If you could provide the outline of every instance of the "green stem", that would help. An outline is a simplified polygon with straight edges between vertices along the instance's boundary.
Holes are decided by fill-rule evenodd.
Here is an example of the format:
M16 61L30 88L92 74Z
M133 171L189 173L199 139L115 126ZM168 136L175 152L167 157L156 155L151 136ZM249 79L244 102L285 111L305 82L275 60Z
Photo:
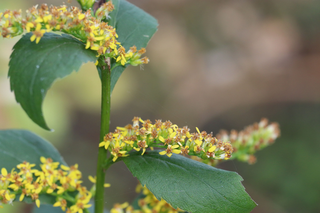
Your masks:
M162 145L157 145L155 144L149 147L163 148L168 148L166 146Z
M100 138L99 142L103 141L104 137L109 131L110 116L111 88L111 72L107 64L101 65L101 62L98 68L101 72L102 91L101 96L101 119ZM105 162L107 158L107 150L103 148L99 148L98 155L97 169L96 178L96 184L95 207L95 213L103 213L104 207L104 194L105 172Z

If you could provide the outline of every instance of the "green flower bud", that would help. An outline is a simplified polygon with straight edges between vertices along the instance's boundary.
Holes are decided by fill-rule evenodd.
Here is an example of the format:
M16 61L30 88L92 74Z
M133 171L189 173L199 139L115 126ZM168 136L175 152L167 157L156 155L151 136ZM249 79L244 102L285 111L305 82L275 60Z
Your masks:
M81 6L82 9L87 10L91 8L92 8L92 7L95 2L95 0L77 0Z

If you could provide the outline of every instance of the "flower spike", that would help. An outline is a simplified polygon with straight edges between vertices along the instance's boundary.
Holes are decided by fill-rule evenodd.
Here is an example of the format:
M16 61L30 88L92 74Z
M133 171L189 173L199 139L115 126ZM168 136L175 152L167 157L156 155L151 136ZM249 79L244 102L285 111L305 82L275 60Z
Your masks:
M119 127L113 132L108 133L104 138L104 140L99 145L99 147L109 150L113 156L113 161L116 161L120 157L125 157L129 155L129 152L133 150L138 151L142 151L141 155L145 154L147 148L161 148L166 149L158 154L171 157L173 153L186 155L197 156L206 159L230 159L233 150L231 145L228 141L222 142L211 135L204 132L200 132L198 128L196 133L189 133L190 129L187 127L179 128L177 125L173 124L169 121L162 122L161 120L156 120L155 124L152 124L150 120L143 120L138 117L134 117L132 126L131 123L124 127Z
M118 36L115 29L106 22L102 21L110 18L109 13L115 9L111 1L105 3L92 15L90 7L95 2L91 0L79 0L81 4L89 9L85 12L76 7L72 7L68 8L64 5L58 7L52 6L48 7L45 3L40 6L41 7L35 6L26 11L26 17L22 19L21 10L17 11L13 11L7 10L0 14L0 32L2 37L7 38L11 38L22 34L25 32L34 34L30 38L31 41L38 44L45 33L59 31L74 36L85 44L85 48L93 50L97 52L97 57L102 56L115 58L118 64L124 66L128 64L135 66L142 64L147 64L150 60L146 57L141 59L141 55L146 52L144 48L143 48L137 52L136 47L132 47L126 52L125 48L117 40Z

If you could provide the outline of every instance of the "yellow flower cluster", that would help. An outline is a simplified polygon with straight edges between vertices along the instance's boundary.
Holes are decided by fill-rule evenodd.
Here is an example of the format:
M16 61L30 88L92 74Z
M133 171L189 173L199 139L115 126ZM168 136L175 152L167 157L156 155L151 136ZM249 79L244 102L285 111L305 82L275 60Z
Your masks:
M195 156L205 159L227 159L231 157L233 149L230 143L217 140L212 134L208 134L204 131L200 132L198 128L196 133L189 133L190 129L186 126L181 128L169 121L162 122L161 120L156 120L154 125L150 120L143 120L137 116L133 120L133 125L130 124L124 127L119 127L113 132L108 133L104 138L104 140L98 146L109 150L113 156L113 161L116 161L118 157L126 157L131 150L142 151L142 156L148 147L152 149L155 147L160 148L164 148L166 149L158 154L165 155L171 157L172 153ZM140 128L140 123L142 124Z
M59 168L59 162L53 162L51 158L40 157L42 163L40 166L41 170L33 169L35 165L28 162L24 162L16 166L18 170L12 169L10 173L4 168L1 169L0 182L0 208L2 204L10 204L15 200L16 196L20 196L18 201L22 201L26 197L30 197L36 203L37 207L40 207L40 202L39 195L45 194L47 195L56 197L56 202L53 206L60 206L62 210L68 213L81 213L91 206L89 202L92 196L92 192L88 191L85 187L81 185L82 181L81 180L82 175L78 168L77 164L73 166L69 167L61 164ZM73 198L69 193L76 195Z
M110 213L151 213L155 212L160 213L173 213L186 212L183 210L179 209L175 209L168 203L165 200L161 199L160 201L145 187L144 187L140 184L139 184L136 189L137 194L142 192L143 196L143 198L138 199L139 210L134 210L133 206L130 205L126 202L122 204L115 204L113 208L111 209Z
M49 7L45 4L43 4L39 7L35 6L26 11L26 18L22 18L21 14L21 10L17 11L13 11L7 10L0 14L0 32L3 38L9 38L20 35L24 32L32 32L31 41L38 43L46 32L59 31L72 35L82 41L85 45L86 49L89 49L97 51L97 56L103 55L114 58L122 65L130 64L136 66L143 63L146 64L150 60L146 57L140 59L141 55L145 52L144 48L137 52L136 48L132 47L126 52L125 48L117 40L118 36L115 29L102 20L109 18L109 13L115 8L114 7L111 1L104 3L92 16L93 12L90 9L83 13L79 8L75 7L68 8L64 5L57 7L53 6Z
M267 119L263 118L259 123L255 123L252 125L248 126L243 130L239 132L235 130L231 130L230 133L225 130L221 130L219 134L216 135L216 137L220 142L226 141L230 141L233 148L233 153L231 159L236 159L252 164L256 162L256 157L254 156L255 152L268 146L274 143L275 139L280 136L280 131L278 123L273 123L269 124ZM201 159L193 158L193 159L215 166L219 161L212 159Z

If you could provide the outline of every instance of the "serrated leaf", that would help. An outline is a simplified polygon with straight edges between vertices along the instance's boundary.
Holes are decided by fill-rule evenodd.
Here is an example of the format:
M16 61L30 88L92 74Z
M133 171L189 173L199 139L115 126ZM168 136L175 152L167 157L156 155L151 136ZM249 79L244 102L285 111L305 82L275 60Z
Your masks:
M180 208L186 211L194 213L207 213L244 212L250 212L256 205L247 193L241 183L242 179L237 173L218 169L196 161L175 154L170 157L159 155L158 151L149 151L142 155L136 153L132 154L128 157L122 159L134 176L138 178L142 185L144 185L159 199L163 198L175 208Z
M58 162L62 164L67 165L55 147L52 146L49 142L38 136L33 133L26 130L0 130L0 168L6 168L9 172L18 165L24 161L26 161L32 164L36 164L35 169L40 169L40 163L41 165L40 157L43 156L47 158L52 158L54 162ZM51 204L55 202L55 197L48 195L40 195L39 198L42 203L51 203ZM28 203L32 202L31 198L25 197L24 201ZM19 196L16 197L19 198Z
M158 23L156 19L141 9L130 3L124 0L112 0L115 7L114 11L110 15L110 25L114 27L119 37L118 40L127 50L134 45L139 49L146 46L151 38L157 30ZM115 85L122 73L126 67L122 66L118 66L113 69L111 75L111 91L113 90ZM116 65L115 61L113 58L111 69Z
M49 129L44 119L41 107L46 94L48 90L56 79L62 78L70 74L74 71L78 71L82 64L90 61L95 63L96 59L96 53L91 50L87 50L82 42L71 36L64 34L45 33L38 44L30 41L31 33L30 33L23 36L14 46L9 65L9 73L11 89L15 94L16 100L32 120L41 127L48 130Z

